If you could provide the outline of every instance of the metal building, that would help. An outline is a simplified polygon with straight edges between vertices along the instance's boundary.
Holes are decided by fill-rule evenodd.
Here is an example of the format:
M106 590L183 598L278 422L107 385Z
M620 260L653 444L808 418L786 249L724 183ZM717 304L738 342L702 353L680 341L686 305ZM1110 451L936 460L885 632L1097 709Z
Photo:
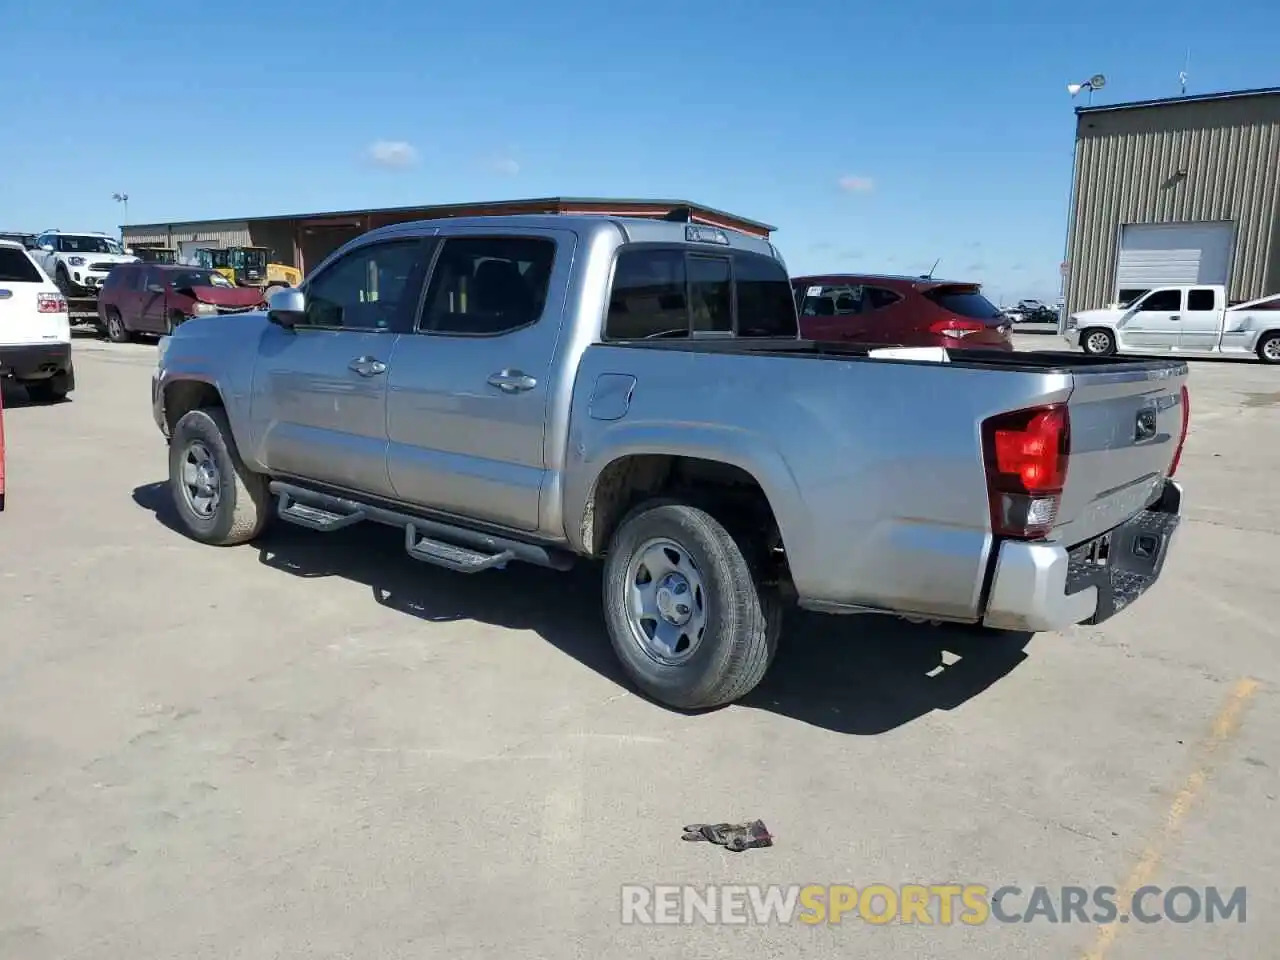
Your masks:
M1078 109L1071 213L1064 276L1065 314L1127 300L1158 285L1225 284L1231 300L1245 300L1280 291L1280 87Z
M425 219L492 214L591 213L621 216L664 217L681 208L686 208L692 221L724 227L766 238L776 229L769 225L687 201L557 197L480 203L418 206L238 219L123 225L120 230L125 243L130 246L161 245L183 252L203 247L258 246L267 248L270 261L288 264L306 272L347 241L371 229L393 223Z

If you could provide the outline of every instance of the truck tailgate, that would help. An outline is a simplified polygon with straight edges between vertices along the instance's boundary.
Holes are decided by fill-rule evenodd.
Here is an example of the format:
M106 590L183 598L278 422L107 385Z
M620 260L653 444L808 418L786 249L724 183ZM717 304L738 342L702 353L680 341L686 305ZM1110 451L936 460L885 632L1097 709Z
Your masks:
M1053 538L1069 546L1088 540L1116 527L1146 507L1160 493L1182 435L1184 413L1183 390L1189 373L1185 361L1146 361L1118 368L1072 369L1073 385L1068 404L1070 423L1070 461Z

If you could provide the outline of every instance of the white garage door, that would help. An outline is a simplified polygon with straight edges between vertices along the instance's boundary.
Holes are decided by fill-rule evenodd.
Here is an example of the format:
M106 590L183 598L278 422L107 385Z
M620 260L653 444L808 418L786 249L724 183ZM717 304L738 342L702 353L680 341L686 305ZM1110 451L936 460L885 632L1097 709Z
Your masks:
M1129 224L1123 226L1117 270L1117 290L1149 289L1157 286L1226 284L1230 273L1234 226L1231 221L1160 224Z

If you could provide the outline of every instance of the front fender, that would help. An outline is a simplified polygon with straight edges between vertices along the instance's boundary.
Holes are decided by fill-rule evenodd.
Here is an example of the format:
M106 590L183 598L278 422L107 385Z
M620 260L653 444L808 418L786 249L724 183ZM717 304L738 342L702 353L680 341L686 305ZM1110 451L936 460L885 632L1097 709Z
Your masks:
M798 481L778 450L766 437L734 427L710 424L673 424L665 422L606 422L591 420L591 427L571 439L571 458L565 486L565 535L574 548L586 553L591 550L583 535L588 505L606 468L623 457L642 455L667 455L700 459L735 466L753 477L763 490L778 523L783 542L798 542L808 535Z
M215 392L226 411L236 445L243 459L251 469L261 470L251 426L252 379L258 330L250 330L251 319L238 316L234 327L221 317L197 318L180 325L172 336L168 337L155 380L155 402L158 416L166 413L171 421L174 398L182 395L173 389L183 384L198 384Z

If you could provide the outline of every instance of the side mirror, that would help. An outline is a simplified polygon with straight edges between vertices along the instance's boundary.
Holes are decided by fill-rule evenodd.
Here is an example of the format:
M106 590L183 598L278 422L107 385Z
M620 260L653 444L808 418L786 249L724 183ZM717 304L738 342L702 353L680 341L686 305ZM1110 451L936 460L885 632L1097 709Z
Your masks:
M50 253L54 252L54 247L50 244L45 244L40 247L40 249L45 252Z
M268 319L272 322L286 328L291 328L304 320L306 307L306 297L299 289L287 288L275 291L268 299Z
M134 251L132 247L124 247L124 253L128 255L133 255Z

